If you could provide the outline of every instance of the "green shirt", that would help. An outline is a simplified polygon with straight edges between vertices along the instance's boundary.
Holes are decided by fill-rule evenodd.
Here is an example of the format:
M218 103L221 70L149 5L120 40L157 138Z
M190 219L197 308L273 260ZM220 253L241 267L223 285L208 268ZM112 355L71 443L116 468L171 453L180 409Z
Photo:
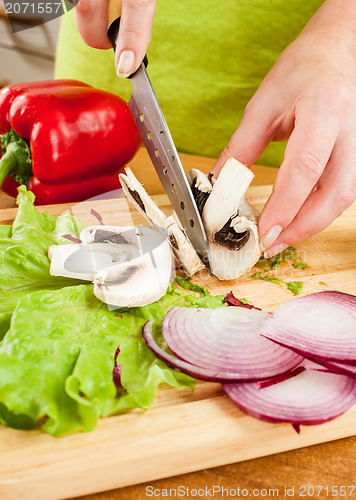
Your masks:
M242 116L244 108L284 48L293 41L321 4L323 0L158 0L151 40L147 53L149 61L148 72L177 147L179 151L214 157L219 155L238 126ZM58 44L55 78L74 78L117 94L128 100L131 92L130 81L117 78L114 67L114 55L112 50L103 51L86 46L77 33L73 10L63 16ZM285 144L272 143L259 160L260 164L279 166L283 158Z

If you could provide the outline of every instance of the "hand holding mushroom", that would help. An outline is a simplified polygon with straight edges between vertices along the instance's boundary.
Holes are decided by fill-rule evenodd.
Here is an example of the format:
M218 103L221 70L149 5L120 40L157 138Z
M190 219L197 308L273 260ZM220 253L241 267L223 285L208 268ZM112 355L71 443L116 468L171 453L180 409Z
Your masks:
M228 158L233 157L250 166L257 160L270 142L288 140L284 160L279 170L273 192L259 220L259 231L266 258L274 255L288 246L293 245L324 229L347 208L352 204L356 196L356 143L354 139L356 120L356 33L354 28L356 23L356 4L347 0L325 0L295 41L287 47L266 77L247 106L242 122L218 160L213 172L216 178ZM125 77L136 69L148 46L155 8L155 0L140 2L122 1L122 18L117 50L116 68L119 76ZM75 8L78 28L84 40L90 45L100 48L111 47L106 34L108 0L81 0Z
M353 203L356 197L356 143L355 139L356 119L356 36L355 32L356 14L356 2L326 0L296 40L284 51L247 106L242 122L212 171L216 177L228 157L232 156L250 166L255 162L270 142L288 140L284 160L279 170L272 194L259 218L259 231L266 258L321 231Z

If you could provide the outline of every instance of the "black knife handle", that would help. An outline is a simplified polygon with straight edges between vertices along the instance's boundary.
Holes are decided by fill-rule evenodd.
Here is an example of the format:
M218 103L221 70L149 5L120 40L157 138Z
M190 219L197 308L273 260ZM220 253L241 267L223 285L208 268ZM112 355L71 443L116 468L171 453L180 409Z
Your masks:
M118 37L121 17L121 0L110 0L109 4L108 17L108 26L107 31L108 37L113 47L114 51L116 50L116 42ZM147 55L145 55L142 62L144 63L145 67L147 67L148 63ZM134 72L128 76L129 79L136 73Z

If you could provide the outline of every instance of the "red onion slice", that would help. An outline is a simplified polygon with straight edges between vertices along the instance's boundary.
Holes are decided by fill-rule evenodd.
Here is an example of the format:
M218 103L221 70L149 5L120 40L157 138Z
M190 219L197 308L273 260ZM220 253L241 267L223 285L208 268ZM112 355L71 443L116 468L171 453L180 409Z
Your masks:
M202 368L175 357L163 350L156 342L152 333L152 329L153 321L148 321L144 326L142 332L144 340L148 346L156 355L158 357L168 365L175 369L177 369L196 378L208 381L221 382L233 381L235 382L239 380L237 372L232 372L222 371L218 372L207 368Z
M355 377L356 379L356 366L344 363L341 363L333 361L328 361L328 360L322 362L323 366L324 366L330 371L334 373L338 373L347 375L351 377ZM316 362L320 362L317 359Z
M246 413L259 419L274 422L288 422L294 424L314 425L323 423L340 415L353 406L356 402L356 380L344 375L331 373L318 367L311 369L309 361L304 370L288 379L262 388L259 382L247 383L223 383L223 388L236 405Z
M255 380L272 377L290 370L299 364L303 358L294 352L266 339L259 334L270 314L256 309L251 309L226 307L215 309L196 309L175 307L165 315L162 325L162 334L169 348L176 356L189 363L198 367L204 368L216 373L226 372L231 373L236 373L236 379L243 380Z
M331 360L349 364L356 364L356 296L334 291L324 291L295 299L280 305L274 314L265 322L262 333L267 338L292 349L301 354L317 360Z

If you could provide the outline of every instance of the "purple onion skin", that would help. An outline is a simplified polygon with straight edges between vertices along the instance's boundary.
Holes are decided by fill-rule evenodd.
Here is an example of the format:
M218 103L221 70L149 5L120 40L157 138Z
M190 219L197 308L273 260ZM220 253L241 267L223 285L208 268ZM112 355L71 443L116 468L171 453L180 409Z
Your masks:
M287 344L280 341L277 341L262 333L261 335L271 341L283 347L287 348L303 357L308 359L328 368L330 372L334 373L338 373L348 375L352 377L356 377L356 362L348 359L341 360L336 358L328 358L321 356L319 357L314 355L311 355L306 351L292 347ZM351 368L348 371L348 366Z
M105 224L102 217L101 216L96 210L92 209L91 210L91 215L93 215L98 221L100 225L105 225Z
M115 366L113 372L113 379L117 390L123 390L123 388L121 382L121 370L122 366L121 364Z
M251 304L247 304L235 297L232 291L231 291L224 297L224 302L228 304L228 306L233 306L242 307L248 309L253 309L262 310L261 308L255 307L255 306Z
M289 423L296 426L305 425L319 425L332 420L336 418L342 414L337 415L326 418L322 418L322 417L314 419L308 420L303 420L303 422L300 422L299 419L295 419L286 420L275 417L266 416L262 413L256 412L233 400L231 396L227 394L235 405L242 411L246 414L265 422L272 423ZM224 391L226 384L223 384Z
M289 379L298 375L303 371L305 370L305 366L299 366L286 373L275 376L265 380L261 380L259 384L261 389L267 387L274 385Z
M82 244L82 240L73 236L70 234L64 234L66 235L62 235L62 238L66 239L74 243L81 244Z
M237 383L258 382L272 377L257 376L254 378L243 378L243 376L237 372L217 372L213 370L209 370L209 367L200 367L168 353L160 348L155 341L152 334L152 321L147 321L142 330L144 340L148 346L154 353L159 358L168 366L177 371L185 373L195 378L206 381L225 383ZM279 376L283 376L285 374L280 374Z
M117 364L117 359L120 352L120 348L117 348L114 356L115 362L115 366L113 370L113 380L118 391L120 391L124 390L124 389L121 382L121 370L123 365L121 364Z
M223 384L223 389L235 405L245 413L260 420L272 423L288 423L292 424L296 431L300 433L300 425L319 425L336 418L352 407L356 402L356 381L347 375L331 373L327 368L322 367L318 368L318 366L306 359L301 365L287 374L280 377L274 377L271 384L269 381L263 381L254 385L228 383L230 384ZM344 394L344 398L345 404L339 406L340 400L338 395L338 410L333 414L329 409L334 408L332 398L328 404L328 410L323 414L321 410L316 409L313 415L307 417L305 414L298 414L295 408L291 411L296 413L294 418L293 415L281 417L278 416L278 412L283 410L280 405L280 401L277 401L276 411L276 415L265 415L263 408L263 402L259 401L253 408L246 403L240 401L245 398L244 393L238 394L246 388L250 387L253 391L248 393L248 398L253 396L254 391L264 390L264 388L277 384L299 375L306 370L314 370L339 376L344 378L344 386L339 394ZM269 405L273 401L269 396ZM270 411L270 407L267 411Z

